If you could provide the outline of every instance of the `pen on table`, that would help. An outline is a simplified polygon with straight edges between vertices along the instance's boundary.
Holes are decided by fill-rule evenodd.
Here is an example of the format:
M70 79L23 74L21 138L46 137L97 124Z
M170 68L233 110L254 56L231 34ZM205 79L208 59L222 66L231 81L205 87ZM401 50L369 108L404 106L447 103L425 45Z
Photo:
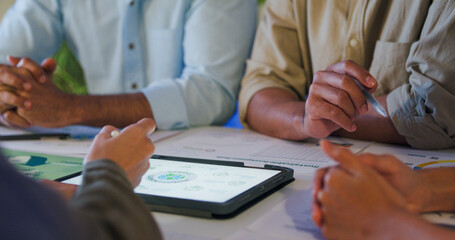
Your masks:
M356 84L361 90L367 101L369 101L375 110L376 112L385 117L388 117L388 115L386 111L382 105L369 93L366 89L357 79L353 78L352 78Z

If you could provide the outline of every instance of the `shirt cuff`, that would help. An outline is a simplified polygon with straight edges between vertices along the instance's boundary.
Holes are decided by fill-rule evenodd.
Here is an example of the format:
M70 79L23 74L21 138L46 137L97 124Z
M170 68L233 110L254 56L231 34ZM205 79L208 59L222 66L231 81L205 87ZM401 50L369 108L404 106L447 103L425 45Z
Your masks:
M411 85L405 84L391 92L387 97L387 105L390 117L398 133L406 138L408 144L415 148L422 149L436 149L447 148L453 146L453 141L434 119L432 113L431 115L432 109L428 110L425 104L425 100L416 94L412 94Z
M179 85L171 79L154 83L142 90L151 107L154 117L158 129L163 130L186 128L189 127L189 120L186 106L182 91Z

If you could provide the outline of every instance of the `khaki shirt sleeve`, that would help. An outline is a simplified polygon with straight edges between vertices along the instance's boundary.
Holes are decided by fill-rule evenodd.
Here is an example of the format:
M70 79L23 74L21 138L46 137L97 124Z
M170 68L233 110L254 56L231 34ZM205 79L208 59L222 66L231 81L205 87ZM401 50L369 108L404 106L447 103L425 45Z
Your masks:
M266 4L266 10L265 15L259 25L251 58L247 63L246 75L242 81L242 86L239 98L240 120L245 127L248 127L245 120L248 106L251 99L257 92L266 88L279 88L287 90L297 95L299 98L304 99L306 92L307 82L302 64L302 57L294 14L293 2L290 0L268 0Z
M387 98L387 104L390 116L398 132L405 137L411 146L422 149L431 149L446 148L455 146L455 66L455 1L451 0L444 1L434 1L431 7L419 41L413 44L406 66L408 71L411 72L409 83L405 84L391 92Z

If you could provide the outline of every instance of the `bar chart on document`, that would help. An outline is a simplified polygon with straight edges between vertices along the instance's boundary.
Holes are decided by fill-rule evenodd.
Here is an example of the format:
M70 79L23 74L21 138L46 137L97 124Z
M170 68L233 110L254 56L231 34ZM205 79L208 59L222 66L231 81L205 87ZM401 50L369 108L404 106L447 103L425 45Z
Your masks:
M230 161L240 161L249 166L263 166L267 164L293 168L296 172L311 173L317 168L331 164L332 161L321 151L317 140L313 139L300 142L288 141L274 138L250 131L245 130L211 127L203 127L189 130L179 135L172 138L172 141L164 141L157 143L155 154L159 155L179 157L195 158ZM370 145L370 142L357 141L349 139L335 138L330 140L341 146L349 148L354 152L358 152Z

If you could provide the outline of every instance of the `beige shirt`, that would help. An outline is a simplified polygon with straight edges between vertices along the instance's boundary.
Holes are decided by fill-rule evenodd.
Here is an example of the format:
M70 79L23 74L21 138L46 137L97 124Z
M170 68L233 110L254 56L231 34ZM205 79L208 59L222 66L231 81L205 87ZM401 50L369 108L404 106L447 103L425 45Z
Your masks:
M314 73L338 62L349 59L353 60L368 70L380 82L375 96L388 94L387 103L390 115L399 133L407 138L408 143L417 148L442 148L455 146L455 108L450 103L455 101L455 1L449 0L397 0L267 0L266 13L259 26L251 59L249 60L240 95L240 118L246 127L245 120L248 104L255 93L266 88L281 88L296 94L301 100L305 100Z

